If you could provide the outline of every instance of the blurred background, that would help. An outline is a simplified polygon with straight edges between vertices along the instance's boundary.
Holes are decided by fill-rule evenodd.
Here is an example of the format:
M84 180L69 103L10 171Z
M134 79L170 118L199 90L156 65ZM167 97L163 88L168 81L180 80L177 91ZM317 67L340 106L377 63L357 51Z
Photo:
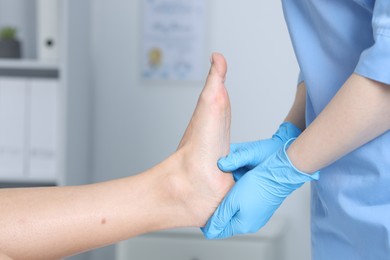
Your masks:
M294 98L298 69L279 1L256 1L212 0L208 1L160 0L0 0L0 186L7 187L61 185L76 185L103 181L135 174L153 166L174 152L191 116L208 70L210 53L216 51L224 54L228 62L228 74L226 84L230 95L232 108L232 142L240 142L270 137L284 119ZM309 187L306 185L288 198L267 226L256 235L219 242L206 242L196 230L165 232L135 239L73 257L71 259L203 259L229 259L239 252L240 259L310 259ZM193 76L174 78L165 75L152 77L144 71L158 67L165 60L181 59L170 55L166 48L179 49L184 44L190 44L185 62L198 68ZM147 33L147 25L157 19L163 23L165 19L189 26L196 26L197 32L192 34L192 44L185 41L166 43L175 38L163 34L157 38ZM199 20L193 17L187 21L175 13L170 17L158 16L146 7L160 4L184 6L199 5ZM145 47L160 40L164 43L160 49L145 56Z

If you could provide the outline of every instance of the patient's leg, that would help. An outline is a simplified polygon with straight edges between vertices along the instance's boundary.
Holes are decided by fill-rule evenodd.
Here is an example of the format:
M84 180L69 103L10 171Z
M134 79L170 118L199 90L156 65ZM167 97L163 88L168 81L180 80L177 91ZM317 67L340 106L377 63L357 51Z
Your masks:
M14 259L59 259L74 254L120 241L136 235L163 229L190 226L203 227L233 183L232 174L222 173L217 166L218 158L227 154L229 149L230 105L224 82L226 64L222 55L214 54L214 62L192 118L177 151L163 162L148 170L135 176L84 186L17 189L0 189L0 209L2 210L0 220L0 259L5 258L4 254Z
M224 84L227 68L226 62L223 56L219 54L213 54L211 68L206 83L200 96L196 107L190 122L179 145L178 150L183 156L182 162L187 174L188 179L190 183L185 184L181 190L186 195L183 199L189 199L185 202L193 213L198 222L197 226L203 226L214 211L224 196L234 183L231 174L224 173L219 170L217 166L217 162L219 158L229 153L231 112L228 94Z

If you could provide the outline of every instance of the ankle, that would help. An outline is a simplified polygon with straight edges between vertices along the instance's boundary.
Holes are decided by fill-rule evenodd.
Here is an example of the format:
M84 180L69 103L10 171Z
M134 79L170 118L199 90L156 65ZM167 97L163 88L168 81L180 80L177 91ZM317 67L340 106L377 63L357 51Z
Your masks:
M199 227L203 227L215 209L215 206L211 206L216 201L214 197L215 193L210 191L209 180L202 178L201 172L205 170L205 169L199 167L199 162L195 161L190 155L193 153L188 145L186 145L178 150L171 156L173 161L175 170L170 175L167 179L169 184L169 192L172 199L178 206L183 215L185 215L187 220L184 226Z
M199 226L199 222L197 218L194 213L196 211L192 202L196 196L196 192L191 184L191 180L189 178L188 169L188 165L186 165L185 149L181 148L163 162L167 167L167 172L170 173L166 176L166 180L163 189L168 193L168 197L171 202L175 207L178 216L182 216L180 217L183 218L178 227L190 227Z

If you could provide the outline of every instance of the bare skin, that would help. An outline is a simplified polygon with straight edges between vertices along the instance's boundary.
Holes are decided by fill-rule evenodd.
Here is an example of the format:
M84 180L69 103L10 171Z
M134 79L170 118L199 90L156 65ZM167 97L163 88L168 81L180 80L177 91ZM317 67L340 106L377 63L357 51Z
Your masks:
M193 195L194 200L192 204L196 210L195 215L199 215L200 222L196 226L204 226L209 218L218 206L221 200L234 183L230 174L225 174L219 170L216 163L222 155L226 156L229 152L230 142L230 130L231 118L230 103L227 91L224 85L227 67L225 59L219 55L214 55L214 64L211 69L206 85L211 87L205 87L200 96L199 100L188 127L178 147L178 152L184 152L183 167L194 175L189 178L191 185L197 187ZM210 203L211 208L205 211L200 209L204 207L206 201ZM209 174L203 174L203 178L199 178L198 173L211 173ZM192 188L187 187L183 192L188 192Z
M366 78L356 74L352 74L331 101L319 115L289 148L287 152L293 164L299 169L305 172L310 173L317 171L335 161L364 144L390 130L390 89L388 85ZM300 112L301 116L299 120L299 112L290 113L289 119L295 122L303 122L304 113ZM302 98L301 104L305 104ZM297 105L297 107L302 107L302 105Z
M155 167L135 176L86 186L0 190L0 206L1 210L0 227L0 259L41 259L58 259L85 251L117 242L141 234L157 230L180 227L202 227L213 213L224 196L234 183L232 175L219 171L216 163L219 158L228 154L230 138L230 105L228 95L224 85L226 70L226 62L222 55L214 53L212 67L205 86L201 94L192 118L176 152Z
M294 166L303 171L309 173L315 172L328 165L357 148L384 133L390 129L390 112L389 108L390 100L390 89L388 85L365 78L356 74L352 74L332 100L306 130L305 127L305 107L306 87L303 81L298 87L294 103L285 120L294 124L302 130L303 132L289 148L287 152Z

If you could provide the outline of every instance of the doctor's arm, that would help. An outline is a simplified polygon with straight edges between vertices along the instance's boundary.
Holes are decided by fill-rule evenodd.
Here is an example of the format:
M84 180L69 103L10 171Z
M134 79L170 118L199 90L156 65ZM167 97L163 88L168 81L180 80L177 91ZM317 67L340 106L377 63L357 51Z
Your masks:
M345 83L336 95L315 120L305 129L305 106L306 88L304 82L300 83L297 89L295 100L284 122L290 122L304 130L291 145L287 151L288 156L295 167L304 172L310 173L315 172L338 159L344 155L382 134L390 129L390 86L364 77L354 73ZM230 155L234 156L237 162L241 161L240 154ZM236 165L233 165L234 169L228 170L236 170ZM251 155L255 156L255 152Z
M335 161L344 155L377 137L390 129L390 86L355 74L353 74L347 81L327 106L313 122L291 145L287 151L287 153L293 165L301 171L311 173L316 171Z

